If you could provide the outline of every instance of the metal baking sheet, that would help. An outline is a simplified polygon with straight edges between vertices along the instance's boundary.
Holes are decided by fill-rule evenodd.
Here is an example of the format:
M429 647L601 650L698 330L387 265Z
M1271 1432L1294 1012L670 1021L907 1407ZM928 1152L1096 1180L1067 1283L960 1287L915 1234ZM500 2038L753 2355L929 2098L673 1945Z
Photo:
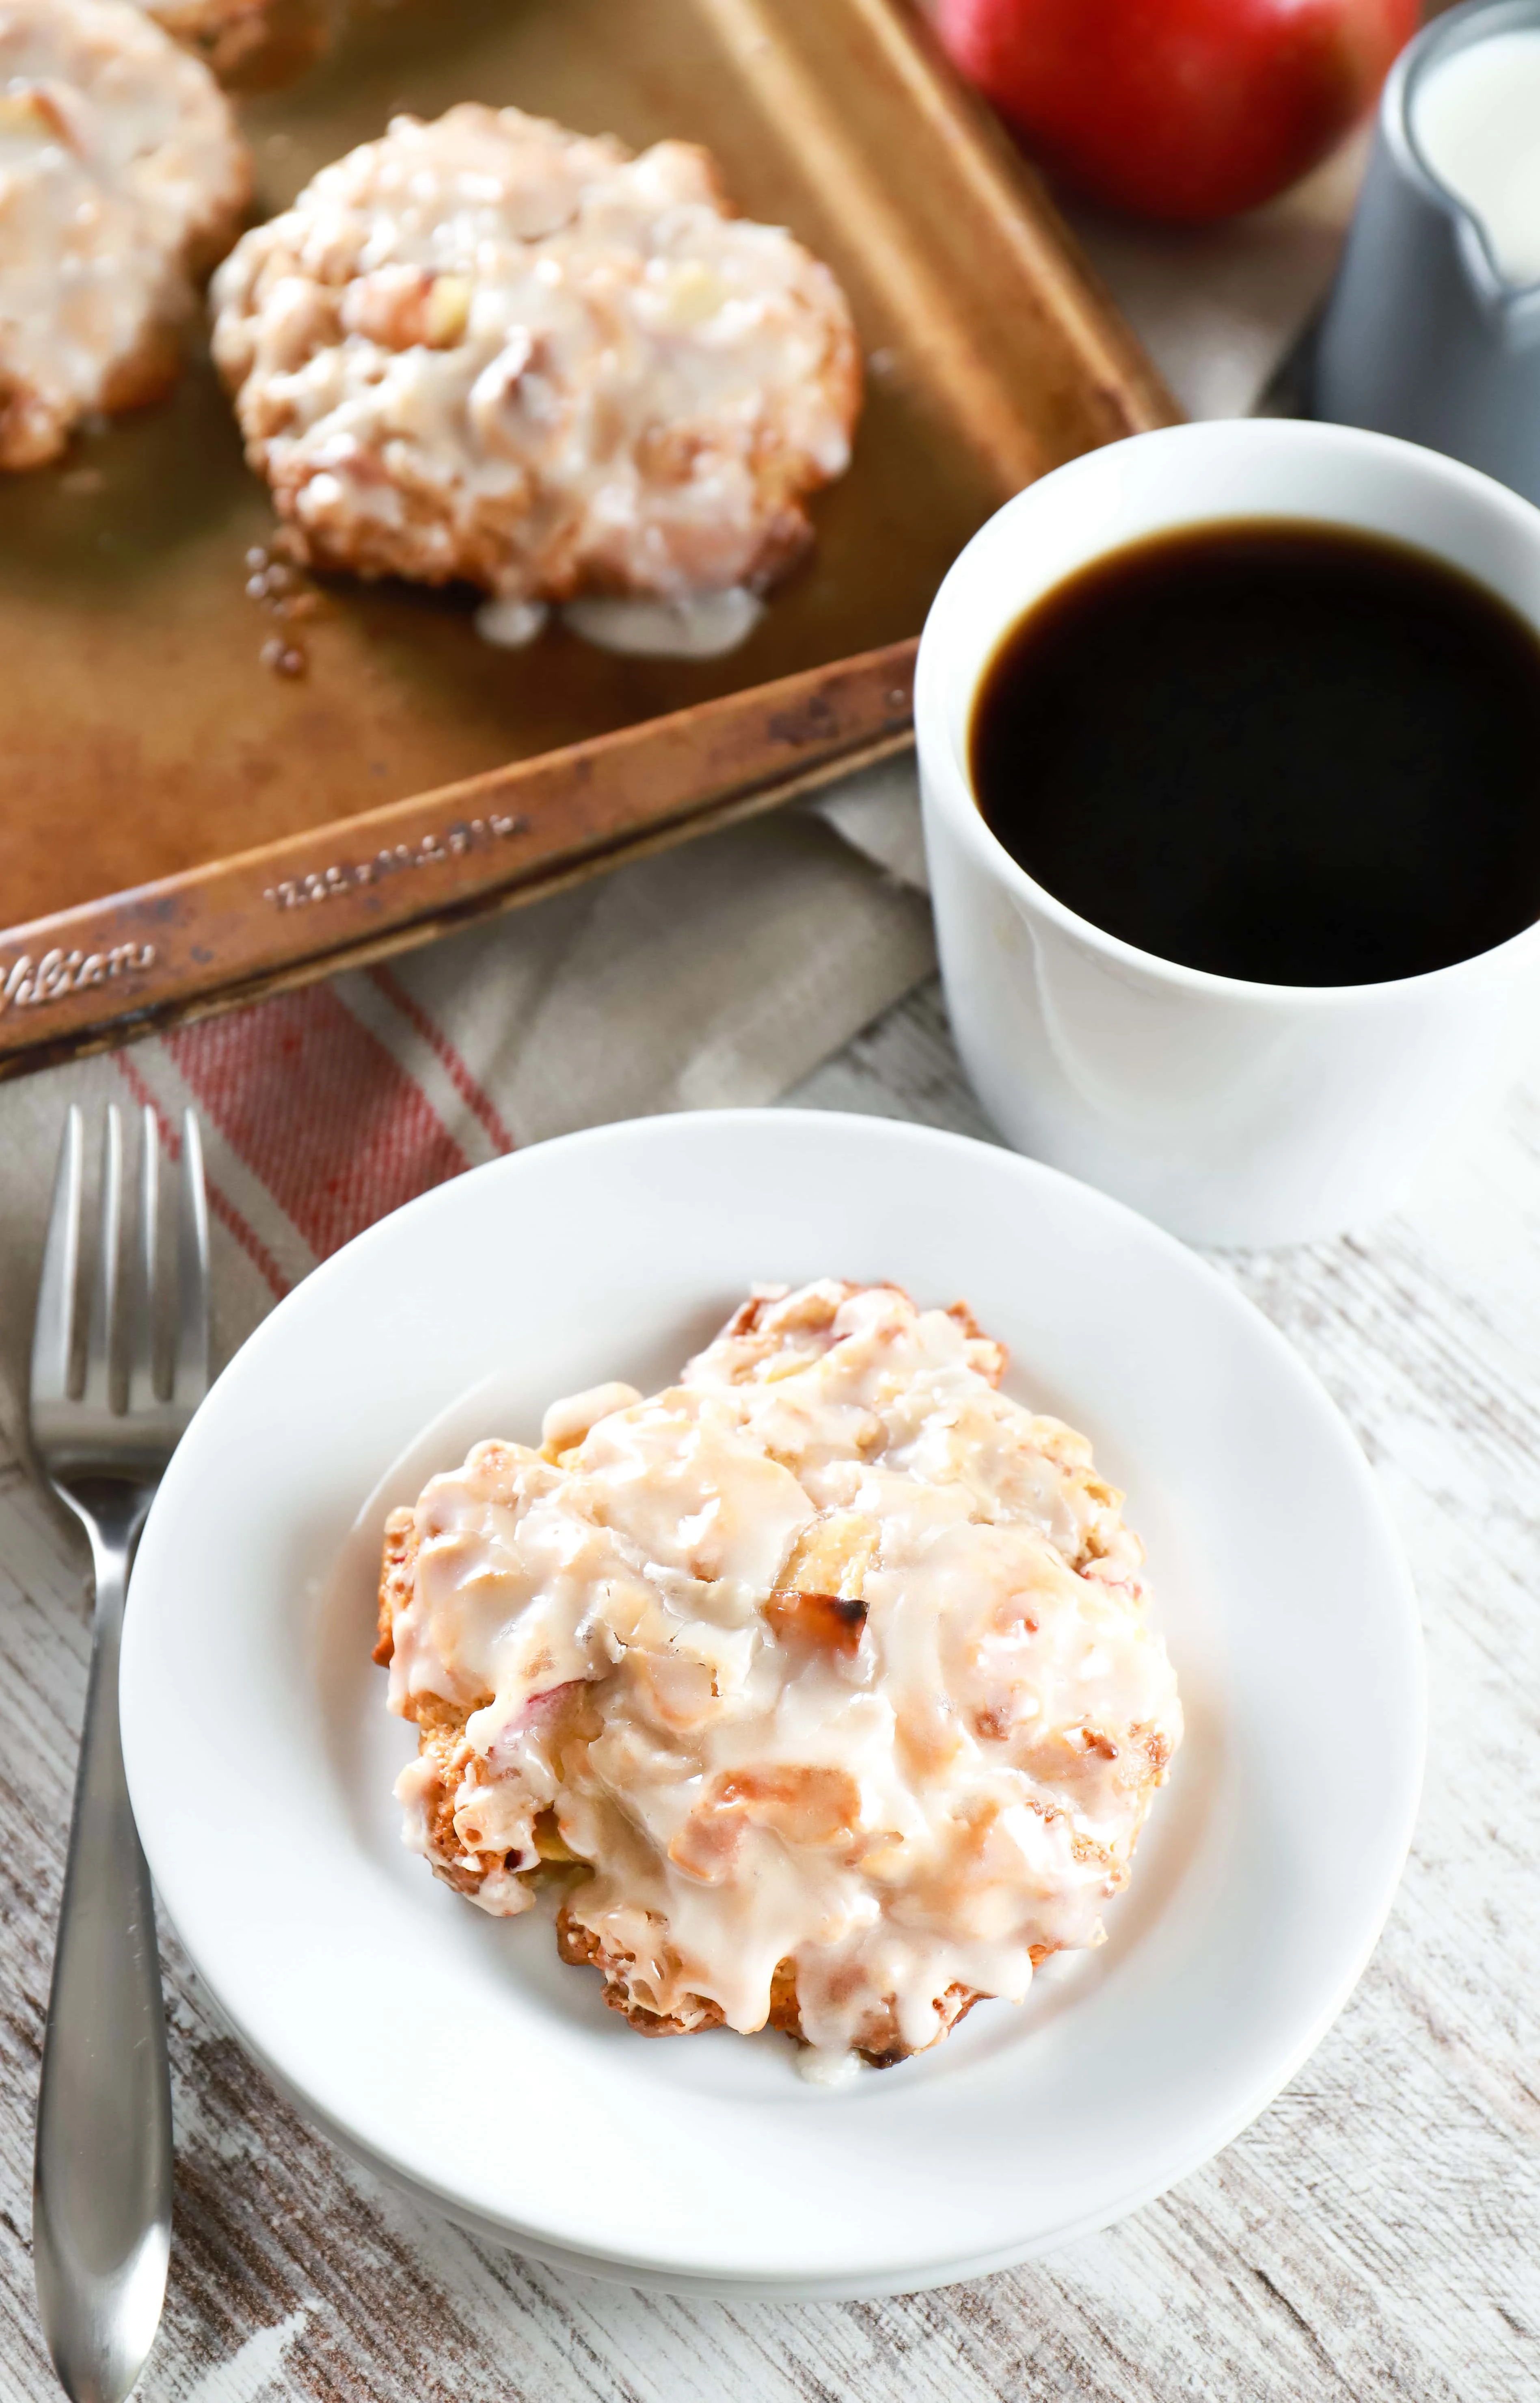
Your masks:
M243 104L265 215L284 204L315 170L407 108L428 116L465 97L517 105L641 146L669 134L712 146L742 210L787 226L832 265L851 297L867 360L867 396L850 473L813 505L819 541L740 651L710 663L614 658L556 628L523 653L491 648L472 630L475 593L324 579L324 614L304 629L309 673L289 680L261 663L274 622L246 592L245 554L273 532L266 490L244 468L230 410L201 353L171 402L83 439L59 467L0 479L0 654L6 662L0 776L0 1076L391 949L779 797L904 740L912 643L940 575L970 533L1011 492L1062 458L1176 414L1153 370L1090 278L1035 183L940 63L922 24L885 0L404 0L354 20L329 60L289 90Z

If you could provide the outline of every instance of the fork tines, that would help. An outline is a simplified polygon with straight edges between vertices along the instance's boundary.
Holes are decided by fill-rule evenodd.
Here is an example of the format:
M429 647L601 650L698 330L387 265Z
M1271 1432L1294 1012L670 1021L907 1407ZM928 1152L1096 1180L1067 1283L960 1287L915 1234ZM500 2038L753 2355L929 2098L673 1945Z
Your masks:
M155 1110L145 1106L140 1116L138 1209L127 1212L132 1223L128 1260L124 1261L123 1131L119 1108L109 1104L104 1123L93 1276L82 1351L78 1326L83 1204L83 1126L80 1107L72 1104L63 1127L38 1298L32 1366L32 1407L76 1403L92 1412L138 1416L169 1409L185 1423L206 1390L208 1371L208 1229L200 1133L194 1112L185 1112L180 1135L174 1295L168 1292L160 1225L160 1141ZM170 1305L175 1332L162 1363L158 1334Z

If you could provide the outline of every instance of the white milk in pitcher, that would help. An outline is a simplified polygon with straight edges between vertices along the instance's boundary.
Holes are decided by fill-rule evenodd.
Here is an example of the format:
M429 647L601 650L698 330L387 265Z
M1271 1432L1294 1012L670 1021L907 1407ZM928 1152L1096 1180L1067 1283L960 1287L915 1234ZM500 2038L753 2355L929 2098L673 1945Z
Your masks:
M1458 49L1417 76L1411 101L1409 125L1427 168L1480 223L1501 276L1517 286L1540 280L1540 27L1493 35Z

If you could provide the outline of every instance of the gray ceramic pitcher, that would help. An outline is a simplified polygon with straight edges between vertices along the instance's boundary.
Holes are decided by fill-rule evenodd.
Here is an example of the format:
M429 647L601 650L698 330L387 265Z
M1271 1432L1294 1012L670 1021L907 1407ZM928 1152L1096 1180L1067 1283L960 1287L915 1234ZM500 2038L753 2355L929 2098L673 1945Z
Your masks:
M1457 49L1497 34L1540 29L1540 0L1472 0L1470 4L1435 21L1403 51L1383 89L1374 150L1341 267L1318 336L1311 398L1315 416L1408 438L1479 467L1540 503L1540 281L1517 285L1502 276L1478 218L1435 175L1418 149L1411 106L1419 79Z

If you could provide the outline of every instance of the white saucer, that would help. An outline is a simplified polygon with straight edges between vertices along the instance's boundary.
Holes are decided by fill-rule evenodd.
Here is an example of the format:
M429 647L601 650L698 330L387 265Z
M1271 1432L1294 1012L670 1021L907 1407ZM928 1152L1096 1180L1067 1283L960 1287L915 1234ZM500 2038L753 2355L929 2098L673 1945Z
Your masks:
M1412 1827L1423 1748L1422 1651L1408 1576L1371 1474L1330 1401L1269 1324L1199 1258L1118 1204L1013 1154L900 1123L812 1113L715 1113L638 1121L555 1141L446 1184L352 1243L282 1304L224 1374L177 1453L146 1530L133 1577L122 1668L122 1717L132 1802L159 1892L215 2004L288 2095L361 2158L470 2224L545 2258L670 2288L802 2297L898 2291L1002 2267L1117 2218L1196 2168L1264 2107L1321 2037L1362 1971L1391 1899ZM831 2092L802 2083L780 2037L642 2040L602 2006L597 1979L560 1965L543 1918L494 1923L460 1900L402 1848L389 1785L414 1735L383 1711L383 1677L368 1665L378 1500L363 1537L349 1529L395 1461L399 1491L484 1432L534 1439L546 1400L611 1377L663 1382L754 1281L833 1275L897 1281L927 1303L964 1298L1013 1352L1012 1389L1087 1430L1148 1545L1158 1616L1180 1675L1189 1731L1099 1952L1047 1964L1025 2006L985 2005L935 2054Z

